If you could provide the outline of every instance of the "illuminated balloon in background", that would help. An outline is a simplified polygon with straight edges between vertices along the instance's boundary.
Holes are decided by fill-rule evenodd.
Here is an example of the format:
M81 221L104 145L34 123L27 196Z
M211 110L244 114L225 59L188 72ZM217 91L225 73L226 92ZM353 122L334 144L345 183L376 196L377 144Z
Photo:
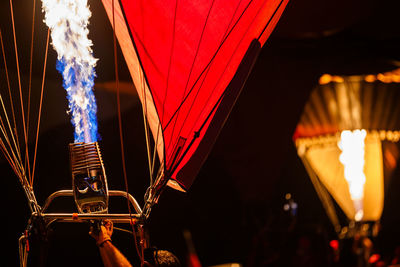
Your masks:
M397 144L400 138L400 74L400 70L395 70L390 72L374 75L334 76L325 74L320 78L318 86L313 90L301 116L294 135L294 140L300 157L335 229L341 237L350 236L361 230L372 233L374 223L379 221L382 214L384 203L384 196L391 174L396 167L399 151ZM332 199L336 202L347 218L347 223L341 222Z

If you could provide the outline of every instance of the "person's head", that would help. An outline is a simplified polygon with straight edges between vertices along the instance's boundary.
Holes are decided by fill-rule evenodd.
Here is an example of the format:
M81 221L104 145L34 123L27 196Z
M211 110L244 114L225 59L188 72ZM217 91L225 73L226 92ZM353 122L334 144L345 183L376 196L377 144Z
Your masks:
M153 248L149 248L144 250L144 266L149 267L181 267L180 261L178 259L174 254L166 250L164 250Z

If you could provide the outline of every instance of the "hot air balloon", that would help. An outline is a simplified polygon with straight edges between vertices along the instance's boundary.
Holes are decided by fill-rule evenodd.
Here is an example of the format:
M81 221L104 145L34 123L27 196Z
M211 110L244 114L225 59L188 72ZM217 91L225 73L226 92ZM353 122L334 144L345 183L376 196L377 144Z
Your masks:
M103 3L122 50L147 119L148 132L152 134L155 149L153 153L149 153L151 177L152 177L144 213L147 214L156 202L165 185L180 190L187 190L193 182L197 172L204 161L240 92L243 85L262 46L271 33L288 1L204 1L200 3L188 3L170 2L159 5L157 1L118 1L104 0ZM157 153L160 169L155 171L155 154Z
M298 153L306 169L318 195L339 237L345 238L353 236L361 231L369 235L377 235L376 226L382 214L384 203L384 197L392 171L396 168L399 152L398 143L400 136L400 109L398 105L400 98L400 69L375 75L332 76L327 74L321 76L319 83L312 92L295 131L294 138ZM345 214L345 221L337 214ZM337 205L343 212L338 212Z
M75 128L75 144L70 146L73 190L60 190L49 196L42 207L37 201L33 187L34 173L21 159L25 153L29 160L24 106L22 94L20 98L23 130L26 149L12 142L4 132L1 147L23 186L30 205L33 218L40 218L47 226L56 221L80 221L110 219L116 222L138 222L140 230L149 216L152 208L167 185L178 190L186 191L191 185L211 149L243 86L262 47L270 35L284 10L288 0L241 1L209 0L200 2L130 1L102 0L114 32L114 40L118 41L143 108L150 174L150 184L146 193L144 208L140 207L134 198L127 192L109 190L95 131L91 130L93 112L83 111L93 96L87 92L70 94L74 90L93 86L95 59L91 57L90 40L86 39L88 22L91 13L86 6L81 6L70 0L65 7L61 1L44 1L45 21L50 29L47 36L47 48L51 38L58 55L57 69L63 74L63 82L70 101L70 111ZM78 213L47 213L47 208L55 197L71 195L75 197ZM129 214L112 214L107 210L108 196L125 196L136 210ZM79 40L90 48L61 54L58 44L75 49ZM27 251L26 246L29 233L22 235L20 242L22 249L21 263L26 265ZM76 41L69 43L71 30L77 30ZM60 17L63 17L63 30L58 29ZM70 16L64 13L70 9L78 14ZM143 246L145 246L144 233L140 232ZM83 54L85 61L74 56ZM9 126L9 132L13 133L13 127ZM23 152L12 154L21 148ZM35 228L31 223L27 229ZM118 76L116 86L119 92ZM88 66L89 72L83 71Z

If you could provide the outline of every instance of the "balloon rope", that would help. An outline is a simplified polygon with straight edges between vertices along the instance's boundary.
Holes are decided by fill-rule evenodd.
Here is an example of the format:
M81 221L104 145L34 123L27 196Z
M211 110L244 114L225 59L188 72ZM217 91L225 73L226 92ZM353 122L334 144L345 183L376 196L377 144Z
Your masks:
M151 157L150 132L150 128L147 122L147 114L148 116L147 107L147 103L146 90L145 88L146 86L144 74L140 66L140 64L138 64L138 72L137 72L140 76L139 78L141 82L142 93L141 98L143 101L143 105L142 112L144 123L145 134L147 153L149 171L150 185L150 187L153 183L154 157L153 158L153 162ZM140 9L142 14L144 14L143 7L143 2L140 1ZM144 29L145 25L143 17L142 18L142 32L145 33ZM156 140L154 147L154 153L157 149L156 150L157 145L157 142ZM144 38L144 33L143 35L143 40ZM158 136L158 131L157 134Z
M16 145L16 151L17 151L20 158L20 152L19 154L20 149L18 137L17 133L16 120L14 108L14 105L11 90L10 81L9 77L8 70L7 62L5 53L3 40L1 30L0 28L0 40L3 58L4 65L5 67L5 71L7 84L11 109L12 116L14 127L11 133L14 133L15 131Z
M15 167L15 172L20 179L23 184L25 184L28 182L23 179L24 175L23 176L24 170L21 164L22 164L21 156L20 155L16 145L14 136L8 117L7 112L2 98L0 94L0 100L3 111L4 114L9 128L10 133L14 143L16 152L14 151L8 136L7 133L6 128L4 125L3 121L0 116L0 122L1 124L0 129L3 135L5 140L7 143L13 157L11 158L7 148L4 143L1 139L1 145L3 148L3 152L9 156L10 160L15 164L10 164ZM11 159L13 158L14 160Z
M27 266L27 262L29 250L29 240L27 239L27 235L25 232L19 239L19 251L20 263L20 267L25 267Z
M161 126L160 122L157 128L157 133L154 146L152 162L151 171L151 177L154 177L154 169L156 156L157 152L159 136L160 131L161 127ZM154 183L153 180L151 184L151 187ZM165 156L164 154L164 158L165 160Z
M113 41L114 63L114 69L116 82L115 83L117 95L117 113L118 117L119 133L120 142L121 154L123 173L124 181L127 194L127 200L128 198L128 189L127 176L125 160L124 145L123 139L122 124L121 112L120 99L119 77L118 67L117 46L116 42L115 17L115 5L114 0L112 0L112 11L113 35ZM131 212L130 207L128 204L129 212Z
M45 78L46 74L47 61L48 53L49 42L50 34L50 29L48 29L47 34L46 47L44 61L43 71L41 89L41 93L39 107L37 125L36 129L35 148L34 152L33 163L31 179L31 187L33 187L33 182L35 174L36 161L37 153L37 148L39 136L40 122L41 121L42 105L44 89Z
M112 15L113 37L114 63L115 74L116 80L117 104L117 109L119 129L120 142L121 152L121 156L125 186L126 192L126 196L128 211L131 218L131 222L133 222L131 209L129 199L128 185L126 167L125 162L124 143L123 141L122 122L121 116L120 99L119 76L118 69L117 44L116 39L115 9L115 0L112 0ZM140 259L141 263L143 263L143 256L140 252L138 247L136 234L134 225L135 224L131 223L135 246L138 255Z
M18 140L18 136L16 130L16 122L15 118L14 105L12 100L11 89L9 78L8 69L5 53L1 29L0 32L0 40L2 51L3 58L5 69L8 89L14 125L13 129L8 118L7 112L0 94L0 98L3 110L8 127L13 143L15 147L12 146L2 119L0 116L1 127L1 131L8 146L10 150L9 152L6 145L0 138L1 143L0 144L2 150L7 160L22 184L28 183L22 178L26 176L23 175L24 171L21 165L22 162L20 152Z
M145 93L145 86L144 77L141 71L139 66L139 70L138 72L140 76L140 79L142 82L143 93L142 98L144 102L144 108L142 108L143 117L145 133L146 145L147 154L149 169L150 183L150 187L153 183L153 166L151 159L151 153L149 133L149 127L147 123L147 99ZM155 147L154 151L155 149L156 151L156 145Z
M23 184L27 183L21 178L23 177L20 172L16 165L19 161L17 160L15 160L16 157L12 150L11 151L12 155L13 153L13 157L12 157L11 157L10 153L7 149L2 139L0 139L0 146L3 153L5 157L9 163L14 172L17 176L22 184ZM3 128L2 131L3 133ZM13 158L14 158L14 160L12 159Z
M30 54L29 73L28 95L27 112L27 127L28 131L27 132L28 137L27 138L29 141L29 135L30 115L31 96L32 80L32 72L33 58L34 38L34 32L35 16L36 4L36 0L33 0L33 5L32 20L31 39Z
M21 109L22 120L24 137L25 143L25 159L27 162L27 167L28 171L27 173L29 177L30 175L30 166L29 161L28 144L27 135L26 124L25 120L23 100L20 73L19 62L17 44L15 28L14 15L13 8L13 4L12 0L10 0L10 7L12 23L14 46L16 59L16 63L18 79L19 89L19 93Z
M4 48L4 44L3 42L1 30L0 31L0 40L2 51L4 62L7 82L10 99L11 108L14 121L14 129L12 128L9 121L7 114L1 95L0 96L4 114L6 119L8 123L9 131L12 138L15 149L16 152L19 157L20 162L22 162L18 143L18 139L14 139L19 136L13 133L15 129L16 132L16 126L15 117L12 99L11 92L10 82L9 81L8 68L5 55ZM12 151L12 146L10 142L6 131L5 132L6 127L4 125L2 121L1 121L4 131L6 140Z
M16 173L19 179L21 179L20 175L19 174L18 169L16 167L15 163L12 159L9 153L6 148L5 144L4 144L3 140L0 139L0 147L5 157L9 163L14 172ZM21 181L22 183L22 180Z

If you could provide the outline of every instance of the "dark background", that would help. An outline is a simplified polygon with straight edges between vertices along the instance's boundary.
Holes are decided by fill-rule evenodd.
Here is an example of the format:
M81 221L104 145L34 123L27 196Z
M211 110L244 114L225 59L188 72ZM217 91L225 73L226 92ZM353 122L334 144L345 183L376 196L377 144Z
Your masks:
M318 254L325 255L329 240L337 238L318 198L297 155L292 139L293 132L309 94L322 74L350 74L377 73L392 69L399 63L400 30L398 1L346 0L326 1L294 0L289 3L275 31L265 45L241 95L204 166L187 194L166 190L152 213L149 228L153 245L174 251L184 263L187 251L182 231L187 228L191 233L200 261L206 266L236 261L249 266L254 252L267 257L276 255L287 260L283 265L291 266L290 260L294 254L298 237L309 235ZM73 142L73 130L66 112L67 103L61 84L61 77L55 69L56 54L50 46L47 70L41 130L34 187L37 199L41 205L53 191L70 188L68 144ZM101 266L100 258L93 240L88 235L89 225L60 223L53 226L46 245L32 246L31 261L36 262L40 247L47 248L47 266ZM135 95L123 94L122 99L123 130L130 192L141 204L148 182L148 173L141 107ZM7 266L18 266L18 238L26 227L30 214L22 188L6 162L1 160L2 192L1 196L3 228L6 237L1 240L7 245L1 254ZM102 152L111 189L124 189L116 114L116 95L112 92L98 86L96 92ZM90 4L92 12L90 31L95 57L99 58L96 83L114 81L113 44L111 27L100 1L91 0ZM385 208L381 219L382 229L375 243L376 251L389 259L400 238L398 203L399 174L397 170L385 198ZM23 90L25 95L28 88L32 1L13 0ZM36 121L45 47L46 31L39 3L37 3L35 30L32 93L32 121ZM13 91L18 92L9 2L2 0L0 8L0 22ZM115 243L133 262L136 258L132 235L116 231L113 238ZM282 211L285 193L291 193L299 207L295 222ZM53 206L53 211L75 211L72 199L62 199ZM130 81L129 74L119 51L119 70L121 81ZM125 200L111 199L110 212L117 212L125 208ZM1 63L0 91L6 96L6 83L3 63ZM30 135L33 141L35 127L32 122ZM288 233L289 222L294 222L294 229Z

